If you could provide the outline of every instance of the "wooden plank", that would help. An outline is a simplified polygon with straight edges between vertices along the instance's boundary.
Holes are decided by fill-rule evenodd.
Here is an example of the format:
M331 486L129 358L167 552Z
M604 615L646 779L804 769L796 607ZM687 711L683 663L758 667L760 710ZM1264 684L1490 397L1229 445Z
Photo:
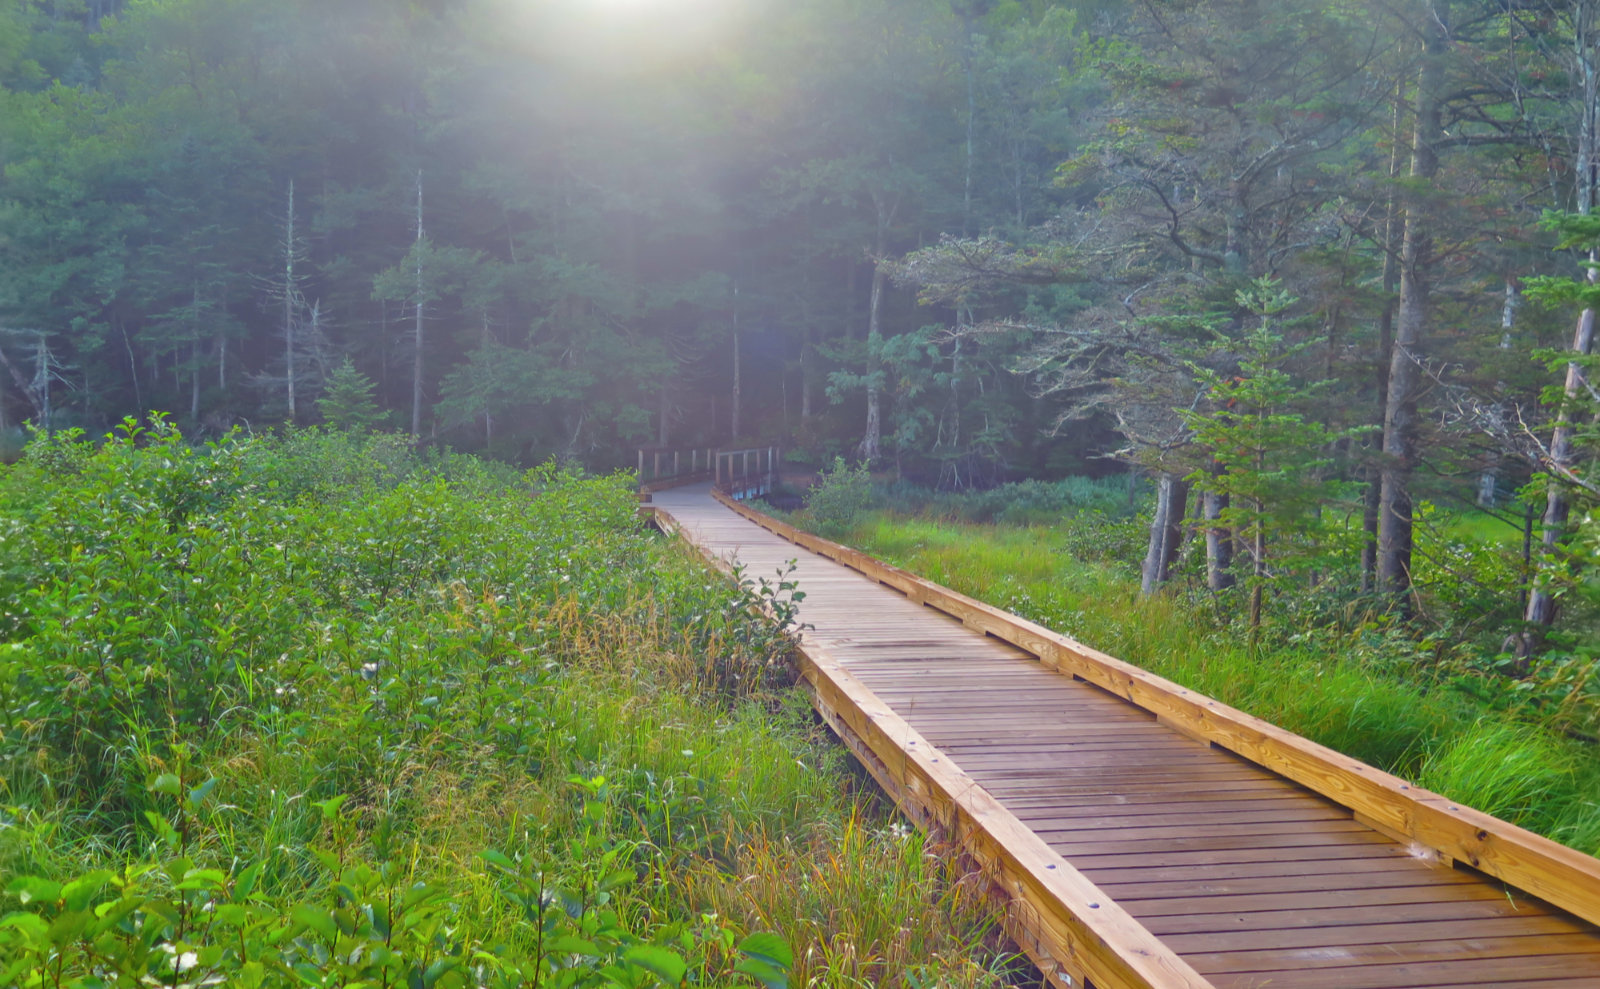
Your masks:
M844 547L799 531L736 503L724 502L736 512L788 540L859 571L905 594L908 600L940 609L973 628L1029 651L1047 665L1097 685L1208 740L1358 812L1408 838L1505 881L1595 923L1600 923L1600 860L1430 792L1054 632Z
M1214 825L1199 831L1170 817L1165 824L1094 827L1078 827L1069 822L1033 821L1032 828L1045 840L1052 843L1079 845L1098 842L1116 842L1154 847L1178 847L1180 843L1201 840L1216 842L1247 839L1246 844L1260 846L1286 837L1318 839L1328 843L1346 835L1362 835L1368 832L1358 823L1347 819L1342 821L1282 822L1254 822Z
M1268 793L1303 796L1305 792L1287 788L1256 770L1243 767L1225 767L1222 771L1211 773L1199 780L1188 774L1139 773L1086 774L1076 779L1065 779L1047 788L1024 780L1008 786L1006 780L996 780L990 787L992 791L1006 790L1009 799L1038 795L1069 799L1090 799L1114 793L1124 794L1131 800L1137 797L1168 799L1177 792L1193 792L1197 785L1203 785L1208 793L1237 793L1254 797Z
M1197 917L1206 915L1291 910L1322 910L1339 907L1383 907L1402 905L1455 903L1479 901L1505 901L1505 895L1482 883L1442 884L1424 882L1392 887L1236 894L1203 893L1165 898L1130 896L1116 897L1132 914L1141 919L1172 916Z
M1274 849L1299 849L1316 848L1316 852L1303 852L1299 854L1327 855L1329 850L1366 843L1388 846L1387 840L1368 832L1355 831L1340 833L1334 841L1326 833L1303 833L1296 831L1287 833L1222 836L1197 835L1151 839L1125 838L1098 836L1092 839L1075 840L1068 834L1062 834L1049 843L1067 857L1075 859L1082 856L1140 854L1155 856L1173 852L1188 851L1248 850L1259 852Z
M1295 989L1434 989L1438 987L1505 986L1511 980L1524 983L1534 979L1587 979L1590 987L1600 984L1600 968L1593 958L1569 954L1536 957L1465 958L1445 961L1364 965L1351 967L1291 969L1292 976L1267 976L1263 973L1242 973L1217 977L1218 987L1250 987L1291 986Z
M1154 879L1133 877L1111 882L1103 876L1095 876L1096 884L1122 903L1151 899L1266 893L1318 892L1454 885L1483 886L1476 877L1450 869L1394 869L1391 865L1388 869L1323 871L1318 873L1247 875L1233 869L1213 867L1210 876Z
M1104 871L1138 867L1171 868L1213 865L1294 863L1311 861L1336 862L1348 859L1379 859L1387 861L1402 860L1393 844L1388 842L1320 844L1314 842L1310 844L1264 847L1249 844L1245 847L1128 849L1089 848L1073 851L1072 860L1087 874L1100 874Z
M1210 831L1213 825L1277 824L1288 822L1350 820L1349 812L1343 808L1294 805L1282 810L1266 810L1255 808L1239 811L1214 809L1217 805L1201 804L1188 808L1175 808L1171 805L1133 805L1143 813L1106 814L1111 808L1064 808L1057 806L1030 808L1019 808L1008 801L1007 805L1020 819L1038 828L1051 829L1066 825L1073 831L1109 828L1146 828L1179 821L1185 829L1203 829ZM1124 807L1117 810L1129 810L1134 808Z
M1180 789L1173 783L1165 790L1150 788L1140 792L1126 793L1093 792L1089 793L1042 793L1008 798L1005 803L1013 809L1078 808L1116 808L1131 814L1143 812L1143 808L1164 808L1180 813L1192 809L1206 810L1271 811L1283 808L1307 805L1335 808L1348 816L1348 810L1297 789L1272 787L1209 789Z
M1429 941L1466 938L1535 936L1552 937L1577 935L1588 937L1593 936L1564 915L1539 917L1479 918L1442 921L1412 921L1370 924L1344 924L1284 931L1264 930L1222 932L1168 933L1162 940L1184 955L1274 949L1290 950L1324 948L1336 951L1363 945L1417 944Z
M1137 863L1124 866L1098 866L1088 869L1097 885L1107 890L1128 885L1179 883L1219 883L1247 882L1254 879L1287 880L1298 878L1311 881L1326 877L1332 881L1381 881L1389 875L1402 882L1419 875L1433 876L1443 881L1479 881L1477 876L1451 869L1417 862L1397 854L1340 859L1324 858L1243 862L1204 863L1187 865L1148 865Z
M1298 928L1337 927L1346 924L1400 923L1414 921L1459 921L1488 918L1517 918L1549 915L1549 909L1533 903L1512 903L1502 897L1496 899L1376 906L1178 915L1145 918L1144 926L1162 939L1174 934L1217 933L1248 930L1281 932Z
M896 714L851 677L843 667L816 648L803 648L803 675L820 701L877 751L882 761L904 774L903 786L912 794L923 793L940 805L936 811L955 819L946 825L973 853L992 862L1015 898L1022 900L1063 939L1053 949L1081 966L1092 980L1107 986L1190 987L1202 989L1210 984L1152 936L991 797L923 741L918 747L902 744L917 734Z
M1589 934L1551 934L1545 935L1463 937L1457 936L1435 940L1392 940L1334 948L1322 947L1276 948L1246 951L1193 952L1185 956L1201 971L1230 973L1292 971L1325 968L1345 968L1355 965L1449 961L1465 957L1484 958L1526 957L1530 955L1593 954L1600 950L1600 940Z

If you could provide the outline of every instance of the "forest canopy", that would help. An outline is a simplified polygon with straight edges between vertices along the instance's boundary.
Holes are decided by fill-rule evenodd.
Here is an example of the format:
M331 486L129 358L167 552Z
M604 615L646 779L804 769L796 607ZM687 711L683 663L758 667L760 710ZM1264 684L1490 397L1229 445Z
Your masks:
M360 422L528 463L563 455L600 468L630 463L633 448L774 443L813 465L843 454L943 488L1134 468L1158 481L1157 527L1177 535L1191 510L1207 529L1207 583L1223 590L1246 557L1257 584L1309 554L1288 538L1331 507L1360 516L1361 587L1407 606L1418 506L1447 499L1534 505L1550 582L1571 569L1575 529L1598 487L1591 478L1595 148L1600 102L1594 0L1282 0L412 0L0 0L0 424L103 429L127 415L163 410L199 438L239 425L310 424L360 398ZM1145 584L1166 580L1180 538L1153 535ZM1553 621L1555 594L1535 587L1526 614L1537 627Z

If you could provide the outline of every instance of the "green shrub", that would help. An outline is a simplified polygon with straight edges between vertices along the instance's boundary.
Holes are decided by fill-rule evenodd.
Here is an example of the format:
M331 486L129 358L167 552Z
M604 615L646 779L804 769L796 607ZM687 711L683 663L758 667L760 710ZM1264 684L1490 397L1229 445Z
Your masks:
M0 468L0 985L783 985L792 959L826 958L829 944L848 942L884 959L885 984L1001 985L1006 961L979 952L989 909L923 913L936 927L914 945L953 960L922 971L884 912L866 917L834 905L778 912L783 884L848 841L844 823L864 817L877 828L884 818L844 769L839 749L774 699L789 641L753 607L799 593L782 575L735 584L639 524L626 477L586 477L553 464L525 473L444 453L415 454L402 439L294 430L281 436L234 437L194 449L161 421L143 431L131 423L101 444L73 433L38 439L16 466ZM875 903L928 901L941 871L885 842L854 849L860 882L881 894ZM790 849L788 858L745 860L744 844ZM831 960L795 962L795 971L827 981ZM771 916L796 917L795 926L774 932Z
M866 464L847 465L842 457L835 457L833 463L822 471L816 484L811 488L807 498L806 511L809 518L826 531L836 533L846 529L874 504L875 500L871 478Z

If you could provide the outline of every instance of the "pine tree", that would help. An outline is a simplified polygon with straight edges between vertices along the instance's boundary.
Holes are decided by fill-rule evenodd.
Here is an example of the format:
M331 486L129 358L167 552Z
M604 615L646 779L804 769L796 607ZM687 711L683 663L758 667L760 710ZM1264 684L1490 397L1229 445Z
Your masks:
M379 408L373 396L375 383L355 367L347 356L343 363L328 375L322 397L317 400L317 406L329 426L340 430L363 431L377 428L387 416Z

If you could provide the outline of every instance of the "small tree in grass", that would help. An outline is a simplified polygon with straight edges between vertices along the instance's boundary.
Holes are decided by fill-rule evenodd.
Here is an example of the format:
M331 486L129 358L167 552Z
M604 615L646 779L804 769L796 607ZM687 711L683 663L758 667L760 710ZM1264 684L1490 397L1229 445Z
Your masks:
M1297 300L1268 278L1239 293L1238 302L1256 316L1260 323L1244 342L1248 350L1232 377L1197 365L1191 366L1198 380L1209 389L1206 407L1180 411L1197 444L1209 451L1216 468L1198 470L1186 478L1198 488L1228 496L1221 523L1233 531L1251 559L1249 621L1252 631L1261 624L1264 588L1273 576L1268 559L1288 556L1272 546L1274 532L1297 532L1304 520L1335 493L1335 482L1324 476L1334 442L1360 430L1338 432L1305 417L1314 396L1329 382L1299 383L1283 366L1306 345L1288 347L1274 325Z
M807 499L807 511L815 523L828 534L839 534L853 524L861 513L871 507L873 500L872 483L866 464L847 465L843 457L836 456L831 466L821 472L817 482L809 491Z
M375 382L355 368L348 355L341 365L328 375L322 397L317 401L318 408L328 425L341 430L363 431L373 429L382 423L386 417L373 398Z

